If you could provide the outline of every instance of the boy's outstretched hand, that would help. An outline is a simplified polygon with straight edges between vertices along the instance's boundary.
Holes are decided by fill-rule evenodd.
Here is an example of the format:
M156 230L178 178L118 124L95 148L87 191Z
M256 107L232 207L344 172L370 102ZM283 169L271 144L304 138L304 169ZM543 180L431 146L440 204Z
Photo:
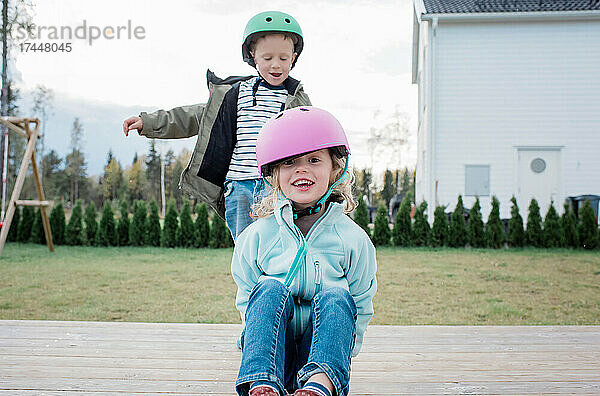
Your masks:
M129 132L130 131L136 129L140 131L142 130L143 125L141 117L136 116L128 118L124 121L123 126L123 130L125 135L128 136Z

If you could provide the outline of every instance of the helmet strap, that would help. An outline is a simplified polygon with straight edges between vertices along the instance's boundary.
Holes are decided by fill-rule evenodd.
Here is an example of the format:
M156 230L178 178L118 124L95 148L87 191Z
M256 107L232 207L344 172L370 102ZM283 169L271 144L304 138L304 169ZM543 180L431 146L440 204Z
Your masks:
M317 213L321 210L323 205L322 203L319 203L313 206L301 209L297 209L293 208L293 213L294 219L302 218L303 217Z

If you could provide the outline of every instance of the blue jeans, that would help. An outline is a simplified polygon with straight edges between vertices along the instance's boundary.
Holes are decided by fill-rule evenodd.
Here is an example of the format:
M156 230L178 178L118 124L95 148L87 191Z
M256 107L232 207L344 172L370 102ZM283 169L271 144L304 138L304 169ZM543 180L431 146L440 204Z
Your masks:
M270 192L270 188L265 188L266 184L263 179L235 180L226 179L225 184L225 190L224 194L225 200L225 220L235 242L238 236L253 220L250 216L252 209L252 205L257 203Z
M328 288L317 293L311 302L311 313L308 326L303 335L294 335L288 325L294 313L294 298L287 287L277 280L267 279L258 283L251 292L245 318L245 328L242 335L242 359L236 386L237 395L248 395L250 385L256 381L266 381L277 388L282 395L303 386L312 375L324 372L333 383L337 396L347 396L349 389L351 355L354 341L357 310L353 297L343 288Z

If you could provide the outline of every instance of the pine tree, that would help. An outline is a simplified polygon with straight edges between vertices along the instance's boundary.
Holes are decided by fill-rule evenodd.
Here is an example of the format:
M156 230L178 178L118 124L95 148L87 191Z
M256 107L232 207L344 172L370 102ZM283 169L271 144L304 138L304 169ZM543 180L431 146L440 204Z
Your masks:
M86 243L91 246L96 245L97 241L98 226L97 219L97 212L95 204L92 200L86 207L84 215L85 231Z
M171 248L177 246L177 230L179 226L178 223L178 215L174 198L170 199L168 203L167 210L165 217L164 226L162 233L162 246Z
M596 249L599 245L598 225L596 216L589 200L586 199L579 211L578 233L579 237L579 246L588 249Z
M465 222L464 207L462 197L463 196L459 195L455 209L452 214L451 221L449 226L448 245L457 248L461 248L465 246L467 242L467 230Z
M65 245L65 234L66 224L63 204L60 201L52 210L49 219L52 234L53 238L53 243L57 245Z
M146 157L146 178L147 196L158 201L160 196L161 166L161 159L159 154L156 148L156 144L153 138L149 143L149 151Z
M509 246L514 247L521 247L525 245L525 232L523 226L523 220L520 214L519 209L516 198L513 196L511 199L512 204L511 211L511 217L509 221L508 228L508 235L507 237Z
M365 202L362 196L358 201L357 207L354 213L354 220L370 237L370 230L368 226L369 222L368 210Z
M116 225L114 217L114 213L109 201L106 201L103 207L101 218L99 225L98 234L98 246L116 246L117 244L118 238L116 229Z
M532 197L529 207L529 212L527 222L526 232L526 236L527 244L534 247L543 247L542 225L541 227L542 221L540 213L540 209L536 199Z
M416 246L428 246L430 242L430 234L431 232L426 213L428 205L426 201L422 201L418 206L415 211L413 229L413 244Z
M149 246L154 246L158 247L161 243L161 229L158 208L157 202L154 200L152 200L149 205L149 213L146 219L145 232L145 244Z
M384 205L380 205L378 209L376 217L374 223L373 235L372 239L375 246L390 246L391 232L389 224L386 207Z
M36 208L34 211L34 222L32 226L31 236L29 241L32 243L41 244L45 244L45 236L40 208Z
M144 246L146 238L146 223L147 211L145 202L141 201L136 201L134 205L134 211L132 221L130 228L130 244L133 246Z
M227 228L225 221L219 216L215 214L212 219L212 223L210 227L210 239L209 246L212 248L226 248L232 246L231 238L231 234Z
M207 204L203 203L196 206L196 210L197 216L195 223L195 233L196 247L208 247L210 239L210 228L208 214L208 209Z
M469 231L469 245L473 248L481 248L486 247L487 243L486 242L485 227L482 218L480 202L478 196L475 202L472 207L469 214L469 221L468 225Z
M575 248L579 247L579 240L577 232L577 221L574 213L569 203L565 201L564 206L564 212L561 218L561 224L564 234L565 246Z
M68 223L66 231L65 240L67 245L75 246L79 246L83 244L84 235L83 234L83 227L82 220L83 216L82 211L82 204L81 200L77 200L75 206L72 211L71 216Z
M35 215L33 207L29 206L25 206L22 210L22 216L18 231L18 235L17 240L18 242L25 243L29 242L31 236L34 220L35 222L34 215Z
M392 232L392 242L394 246L410 246L413 240L411 219L410 215L411 211L411 203L412 199L410 193L403 198L400 207L396 216L395 223Z
M504 226L500 218L500 203L496 196L492 196L492 206L491 210L486 227L486 236L487 246L491 248L498 249L502 247L504 242L505 238Z
M130 224L129 217L127 201L123 200L120 207L120 217L117 225L118 243L119 246L129 246L129 232Z
M191 215L191 210L189 200L184 200L181 212L179 216L179 220L180 224L178 236L178 245L186 248L193 247L195 242L195 233L194 224Z
M386 207L388 206L391 199L394 195L397 189L395 185L395 179L392 172L387 168L384 173L384 181L383 188L380 193L380 195L383 200Z
M21 220L21 208L16 206L15 210L7 238L8 243L9 242L16 242L18 237L18 231Z
M549 209L544 220L543 231L543 239L544 247L551 248L562 247L565 245L564 240L564 233L562 229L560 219L556 210L554 207L553 202L551 202Z
M447 217L445 211L445 207L439 205L434 211L434 220L432 228L431 237L431 246L436 247L447 246L448 240L448 222Z

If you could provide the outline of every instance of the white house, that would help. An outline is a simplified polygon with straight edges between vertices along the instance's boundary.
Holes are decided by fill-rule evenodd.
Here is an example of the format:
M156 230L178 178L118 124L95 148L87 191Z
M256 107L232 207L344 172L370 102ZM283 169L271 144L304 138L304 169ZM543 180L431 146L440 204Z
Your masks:
M501 201L501 218L510 218L510 198L515 195L524 219L531 197L538 199L544 216L552 199L560 214L566 197L584 194L600 194L600 0L563 1L533 0L414 0L413 82L419 85L416 201L426 200L429 204L429 217L431 222L435 205L448 205L447 211L453 210L459 193L469 209L479 195L484 219L489 215L493 194Z

